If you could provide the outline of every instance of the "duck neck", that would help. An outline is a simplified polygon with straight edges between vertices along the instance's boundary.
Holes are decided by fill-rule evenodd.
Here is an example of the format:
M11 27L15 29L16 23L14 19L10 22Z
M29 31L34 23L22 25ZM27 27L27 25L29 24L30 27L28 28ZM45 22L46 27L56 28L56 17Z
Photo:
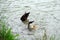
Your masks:
M28 22L28 29L30 29L30 24Z
M30 28L30 24L28 22L28 30L31 31L33 30Z

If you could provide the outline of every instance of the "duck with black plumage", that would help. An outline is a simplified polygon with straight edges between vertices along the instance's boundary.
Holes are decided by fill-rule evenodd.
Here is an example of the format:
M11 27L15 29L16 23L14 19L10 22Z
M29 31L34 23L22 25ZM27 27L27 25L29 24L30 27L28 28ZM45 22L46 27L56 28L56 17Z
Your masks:
M30 13L31 12L26 12L21 16L20 20L25 24L28 24L29 20L28 17Z

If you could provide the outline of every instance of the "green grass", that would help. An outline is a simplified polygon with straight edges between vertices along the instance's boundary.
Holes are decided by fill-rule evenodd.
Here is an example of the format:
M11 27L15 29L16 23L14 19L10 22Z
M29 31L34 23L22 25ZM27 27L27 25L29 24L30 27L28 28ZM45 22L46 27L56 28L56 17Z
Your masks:
M47 40L47 34L45 29L43 36L42 35L42 40Z
M0 21L0 40L15 40L18 35L19 34L14 35L11 30L11 28L8 28L4 22L3 23L1 19Z
M55 40L56 36L54 35L53 34L50 38L50 40Z
M35 38L35 40L56 40L56 35L54 34L50 35L52 36L48 35L47 36L47 31L48 30L44 29L44 32L42 36Z
M50 36L48 35L47 34L45 29L44 32L44 33L42 37L42 40L55 40L56 36L54 34Z

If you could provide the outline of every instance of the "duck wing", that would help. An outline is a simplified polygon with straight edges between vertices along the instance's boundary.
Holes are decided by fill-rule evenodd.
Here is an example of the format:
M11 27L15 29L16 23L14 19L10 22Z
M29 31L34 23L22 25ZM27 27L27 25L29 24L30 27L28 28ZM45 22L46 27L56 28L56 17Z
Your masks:
M21 15L23 16L19 19L22 21L23 21L27 20L28 16L29 16L30 12L26 13L26 11L24 15Z

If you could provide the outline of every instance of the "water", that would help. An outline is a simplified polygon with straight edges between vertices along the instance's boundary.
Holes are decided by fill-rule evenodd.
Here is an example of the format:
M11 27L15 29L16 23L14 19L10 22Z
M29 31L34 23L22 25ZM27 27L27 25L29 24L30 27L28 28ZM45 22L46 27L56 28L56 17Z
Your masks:
M41 38L42 34L43 36L44 30L40 28L45 28L47 32L47 35L50 35L55 34L57 36L57 40L60 34L60 30L59 32L60 28L60 17L59 19L60 15L60 0L0 0L0 13L3 13L3 16L6 16L8 18L4 19L7 23L8 25L9 23L9 25L12 29L13 32L16 33L20 34L22 36L18 37L22 40L26 39L27 40L37 40L34 38L38 37L36 38ZM33 23L36 24L38 28L36 31L30 31L32 32L28 31L27 26L26 24L25 26L25 24L21 22L20 17L26 12L30 12L29 18L27 18L31 21L32 20L36 21Z

